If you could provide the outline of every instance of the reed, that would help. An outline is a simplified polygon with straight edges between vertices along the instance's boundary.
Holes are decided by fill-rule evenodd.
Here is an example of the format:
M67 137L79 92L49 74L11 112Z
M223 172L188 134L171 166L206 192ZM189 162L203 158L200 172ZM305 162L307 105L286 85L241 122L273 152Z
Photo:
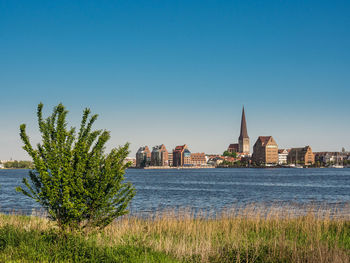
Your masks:
M176 260L184 262L315 262L350 262L350 206L335 208L276 206L265 207L257 205L251 205L247 207L228 209L217 215L210 215L204 212L199 213L189 209L162 211L155 213L148 217L135 215L125 216L116 221L99 233L92 232L81 235L86 242L93 242L97 247L106 248L130 247L135 248L146 248L157 253L169 256L169 260ZM0 215L0 229L9 225L25 231L37 231L48 232L55 228L54 224L43 218L37 217L13 216Z

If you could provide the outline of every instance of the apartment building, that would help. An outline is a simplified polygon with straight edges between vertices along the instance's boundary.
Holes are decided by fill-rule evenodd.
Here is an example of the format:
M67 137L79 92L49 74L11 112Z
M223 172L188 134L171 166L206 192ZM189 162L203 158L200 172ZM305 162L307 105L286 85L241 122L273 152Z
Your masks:
M178 166L176 167L183 166L187 166L191 165L191 153L189 150L187 145L185 143L184 145L176 146L174 150L173 151L173 166Z
M256 164L258 164L273 165L278 164L279 159L278 156L278 146L276 142L273 138L272 136L259 136L253 148L252 162Z
M289 150L285 149L279 149L278 152L278 164L281 165L287 164L288 154L289 154Z
M143 167L149 166L151 162L151 153L148 147L149 146L143 146L139 148L136 154L136 167L142 168Z
M207 164L207 158L205 154L206 153L191 153L191 164L194 166L202 166Z
M304 146L306 147L296 148L292 148L289 153L288 156L288 163L298 163L307 165L311 165L315 163L315 155L314 155L310 146Z
M169 165L168 158L168 152L163 143L162 145L160 145L153 147L151 155L151 166L167 166Z

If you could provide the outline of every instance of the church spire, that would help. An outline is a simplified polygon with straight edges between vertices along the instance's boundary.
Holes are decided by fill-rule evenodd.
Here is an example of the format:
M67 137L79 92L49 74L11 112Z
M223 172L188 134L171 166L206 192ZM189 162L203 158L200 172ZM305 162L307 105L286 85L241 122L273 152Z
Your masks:
M249 154L250 152L250 140L248 135L246 122L244 106L243 107L242 112L241 127L239 139L238 138L239 144L239 152L242 153Z
M241 127L239 139L248 138L249 138L247 130L246 120L245 116L244 105L242 111Z

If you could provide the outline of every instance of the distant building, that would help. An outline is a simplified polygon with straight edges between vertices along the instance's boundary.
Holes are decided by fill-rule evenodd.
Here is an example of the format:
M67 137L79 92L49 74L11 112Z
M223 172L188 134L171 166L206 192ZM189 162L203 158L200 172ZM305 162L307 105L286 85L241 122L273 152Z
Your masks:
M250 141L247 130L247 126L246 122L244 106L242 110L241 124L240 131L240 135L238 139L238 143L230 144L227 150L227 151L231 153L235 152L236 153L240 153L243 155L249 155L250 153Z
M168 152L164 144L161 145L153 147L151 155L151 166L168 166Z
M331 152L316 152L314 153L315 157L315 162L325 165L330 163L334 161L336 155Z
M168 152L168 166L173 166L173 153L172 152Z
M187 145L186 144L182 146L176 146L174 150L173 151L173 166L177 167L178 166L182 166L184 162L183 159L183 152L186 147L187 149Z
M289 153L288 156L288 163L299 163L307 165L311 165L315 163L315 155L314 155L310 146L304 146L306 147L298 148L292 148Z
M277 164L279 160L278 155L278 146L272 136L259 136L253 148L252 162L258 164L264 164L266 165Z
M190 153L189 149L185 149L183 153L183 162L184 160L183 166L191 166L192 164L191 155L191 151Z
M326 165L331 164L335 164L339 162L343 162L344 160L348 160L350 156L349 157L349 153L345 152L314 152L315 158L315 162Z
M278 152L278 164L280 165L287 164L287 159L289 152L289 150L285 149L279 149Z
M191 164L194 166L202 166L207 164L207 159L205 153L191 153Z
M237 143L235 144L230 144L227 150L228 152L233 153L238 153L239 151L239 144Z
M149 146L144 146L139 148L136 154L136 167L141 167L139 168L145 167L150 165L151 159L151 153L148 147Z
M248 135L246 121L244 108L243 106L241 122L241 127L239 139L239 152L242 153L249 154L250 152L250 140Z
M191 165L191 153L188 149L186 144L181 146L176 146L176 147L173 151L173 166L179 167L180 166L187 166Z

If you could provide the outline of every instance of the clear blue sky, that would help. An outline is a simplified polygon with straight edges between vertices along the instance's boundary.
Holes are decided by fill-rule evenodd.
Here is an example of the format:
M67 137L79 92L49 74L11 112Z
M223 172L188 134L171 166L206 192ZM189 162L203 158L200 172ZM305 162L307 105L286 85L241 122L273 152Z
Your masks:
M132 156L140 145L152 145L164 143L169 150L178 144L187 143L193 152L219 153L238 138L242 104L246 107L248 130L252 146L259 135L272 135L281 148L307 145L311 145L315 151L350 149L350 1L146 1L0 1L0 88L1 92L0 159L28 159L21 147L18 132L20 123L27 123L32 140L39 141L35 116L36 106L41 100L45 105L48 114L53 106L62 101L70 111L69 124L78 125L83 108L90 107L93 112L100 114L96 127L111 130L112 136L109 147L122 144L127 141L131 142Z

